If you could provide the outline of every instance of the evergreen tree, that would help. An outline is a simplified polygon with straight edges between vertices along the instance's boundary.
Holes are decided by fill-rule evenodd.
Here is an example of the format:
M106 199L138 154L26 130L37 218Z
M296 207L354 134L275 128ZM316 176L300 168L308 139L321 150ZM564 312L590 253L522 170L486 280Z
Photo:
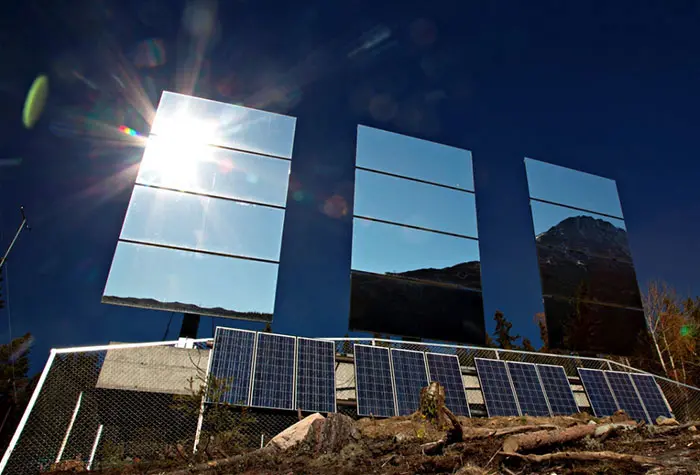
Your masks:
M496 325L494 336L495 336L495 340L499 348L504 349L513 349L517 347L516 342L520 337L519 335L511 336L512 323L509 321L501 311L497 310L495 313L494 318Z
M271 323L269 322L267 322L262 332L271 333L272 331Z

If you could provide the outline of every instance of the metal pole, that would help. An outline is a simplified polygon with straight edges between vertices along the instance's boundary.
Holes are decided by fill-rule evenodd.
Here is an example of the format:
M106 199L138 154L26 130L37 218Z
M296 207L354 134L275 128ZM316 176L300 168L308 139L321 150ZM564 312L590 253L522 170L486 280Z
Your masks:
M10 253L22 230L26 228L29 229L27 223L27 219L24 212L24 208L20 206L20 210L22 217L22 221L18 229L5 254L0 261L0 268L1 270L6 261Z
M90 471L92 466L97 449L101 436L103 428L103 424L100 424L98 428L96 436L91 452L90 458L87 467L86 467L88 471Z
M29 402L14 434L0 462L0 473L3 473L9 459L22 433L31 412L41 391L53 362L56 354L56 350L51 350L48 360L43 370L36 387L33 392Z
M59 463L64 451L69 437L78 414L79 409L82 401L83 392L81 391L80 393L70 421L60 448L56 458L55 463Z

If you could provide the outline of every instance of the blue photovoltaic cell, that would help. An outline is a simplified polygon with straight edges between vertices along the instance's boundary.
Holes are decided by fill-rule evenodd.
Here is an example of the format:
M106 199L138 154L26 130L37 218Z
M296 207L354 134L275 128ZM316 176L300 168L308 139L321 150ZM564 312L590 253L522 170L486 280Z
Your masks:
M225 391L221 394L208 394L208 401L215 402L242 405L248 405L255 333L250 331L230 329L218 327L215 332L215 339L211 358L210 375L222 382L222 386Z
M470 413L466 397L465 390L457 355L451 355L432 353L426 353L430 380L438 382L445 388L445 405L456 415L461 416L470 417Z
M391 349L391 354L395 386L398 411L398 415L410 415L419 409L421 389L428 386L428 381L424 356L424 352Z
M534 364L514 362L507 362L507 366L522 415L539 416L549 416L550 412L538 374Z
M606 370L605 375L612 389L619 406L622 409L632 418L638 421L643 421L650 422L640 399L637 393L628 373L607 371Z
M286 409L293 409L295 342L295 337L266 333L258 333L251 406L267 408Z
M331 341L327 341L304 338L297 338L297 345L296 407L305 411L316 412L336 412L335 372L335 344Z
M518 407L505 363L503 361L475 358L475 363L487 410L489 417L498 416L507 416L520 415Z
M582 368L578 368L579 375L592 408L596 417L603 417L612 415L618 410L618 406L605 377L603 371Z
M542 365L536 365L553 415L570 415L579 412L564 368L560 366Z
M644 374L630 374L634 384L653 423L656 421L657 417L662 416L669 418L673 416L660 389L655 380L652 376Z
M357 414L363 416L391 417L396 415L389 352L388 348L354 344L354 350L357 404Z

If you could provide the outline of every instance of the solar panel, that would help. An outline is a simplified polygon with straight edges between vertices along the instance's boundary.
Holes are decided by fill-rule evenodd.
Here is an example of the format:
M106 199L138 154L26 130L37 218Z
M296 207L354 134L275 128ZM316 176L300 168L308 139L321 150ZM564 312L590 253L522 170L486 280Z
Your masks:
M507 366L522 415L539 416L550 416L550 411L538 373L535 364L514 362L508 361Z
M475 363L482 391L484 395L486 406L489 417L496 416L504 416L521 415L516 401L513 387L504 361L475 358Z
M424 353L411 350L403 350L391 349L391 355L396 393L398 415L410 415L419 409L420 403L420 393L422 388L428 386L428 379L425 361Z
M600 417L610 416L616 412L618 408L617 403L605 377L603 371L582 368L578 368L578 372L586 393L589 400L595 416Z
M207 400L213 402L241 405L248 405L249 401L250 384L255 340L255 332L249 331L217 327L215 331L215 337L210 366L210 375L214 378L215 384L210 383Z
M396 414L390 357L388 348L355 344L354 348L356 389L357 397L357 414L363 416L390 417L395 416Z
M650 422L640 398L628 373L613 371L605 371L605 375L618 403L619 407L625 411L630 417L636 420Z
M661 390L655 380L653 376L644 374L631 374L631 377L646 409L647 413L654 424L658 416L673 417L666 400Z
M335 367L335 342L304 338L298 337L297 342L297 366L296 389L296 407L305 411L318 412L336 412Z
M560 366L538 364L536 366L550 406L553 415L570 415L578 412L578 408L564 368Z
M251 401L251 406L266 408L283 409L294 409L294 388L295 348L296 338L291 336L258 332L252 394Z
M467 401L465 389L459 364L459 360L456 355L452 355L433 353L426 353L430 381L435 381L440 383L445 389L445 405L456 415L461 416L470 417L470 413Z

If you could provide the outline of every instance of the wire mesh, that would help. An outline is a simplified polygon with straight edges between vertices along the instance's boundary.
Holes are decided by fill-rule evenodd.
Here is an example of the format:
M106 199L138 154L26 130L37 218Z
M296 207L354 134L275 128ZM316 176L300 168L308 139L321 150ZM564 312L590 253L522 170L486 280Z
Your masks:
M89 349L57 350L48 364L43 384L38 385L34 404L27 407L26 424L19 427L5 457L4 474L32 474L57 469L84 469L90 461L92 447L96 447L92 469L118 468L138 463L140 467L163 468L197 460L225 457L266 444L275 435L298 420L299 414L295 411L266 410L216 404L201 404L205 391L224 390L227 382L214 381L206 374L211 344L198 341L192 348L179 348L170 344L116 345ZM485 414L483 397L474 366L475 357L564 366L579 406L585 410L589 404L577 378L577 368L629 371L641 371L619 362L596 358L407 341L359 339L333 339L336 350L336 394L339 412L356 418L353 349L355 343L372 344L392 348L457 355L462 369L464 386L473 415ZM700 390L659 376L655 377L675 415L680 421L700 420ZM193 451L200 416L202 421L195 457Z

